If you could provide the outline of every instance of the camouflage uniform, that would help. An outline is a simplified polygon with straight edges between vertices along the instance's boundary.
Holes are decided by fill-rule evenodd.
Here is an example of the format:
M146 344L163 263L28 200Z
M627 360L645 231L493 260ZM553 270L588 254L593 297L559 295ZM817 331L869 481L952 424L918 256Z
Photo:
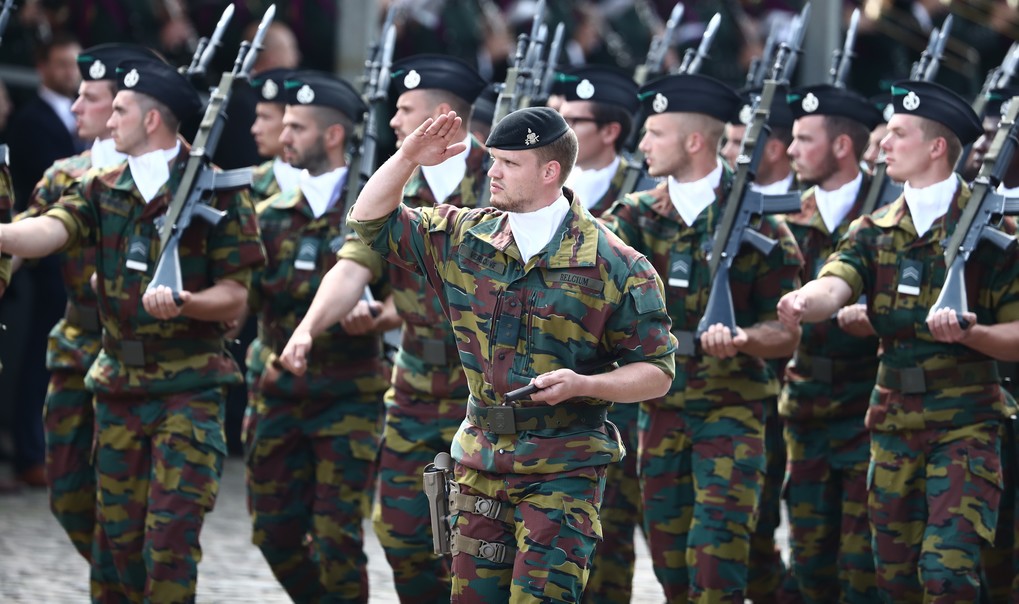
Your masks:
M223 387L241 380L235 362L224 353L224 325L180 317L169 320L155 320L142 309L141 300L152 271L127 268L128 257L153 269L158 250L157 218L163 215L181 181L189 151L185 145L170 168L170 178L149 203L143 202L126 163L110 169L90 172L44 214L62 221L70 235L67 249L95 244L100 317L104 331L103 348L84 382L96 396L97 523L92 552L92 596L97 602L193 600L201 551L198 537L206 511L214 506L225 448L223 429ZM215 228L197 220L183 234L179 248L184 290L198 292L225 278L249 286L251 269L265 262L255 218L246 190L216 193L209 203L228 214Z
M623 453L618 437L604 426L605 401L590 399L551 406L524 401L514 412L517 432L501 435L489 421L504 392L526 385L536 375L561 367L577 368L587 363L616 359L622 363L651 362L672 376L674 346L660 293L661 283L650 265L607 233L566 190L572 206L545 250L523 265L506 217L496 209L462 210L446 205L417 210L401 207L389 217L365 222L350 221L355 231L394 264L423 275L437 293L444 312L450 318L471 393L467 420L462 423L451 448L460 496L495 499L507 510L490 517L464 511L454 515L453 601L501 601L529 599L578 601L586 582L590 557L602 530L598 514L605 464L619 461ZM485 546L479 540L508 547L505 557Z
M102 347L96 296L89 281L95 270L95 248L89 245L67 250L62 256L60 265L68 302L67 314L50 331L46 366L51 375L44 408L44 427L46 439L46 469L51 509L81 555L90 561L95 520L96 481L92 455L94 417L93 394L85 389L84 378ZM59 200L62 194L92 167L91 151L86 152L57 162L47 170L33 192L28 209L21 217L37 216Z
M636 556L634 546L634 529L642 525L639 484L637 474L637 427L639 404L621 404L612 406L607 417L617 426L626 449L634 454L626 456L618 463L610 464L605 469L605 488L599 514L602 526L603 538L594 555L590 576L584 595L584 602L630 602ZM624 158L620 158L620 164L606 193L588 210L594 217L602 216L619 197L629 162Z
M12 212L14 204L14 191L11 180L9 167L4 157L0 157L0 161L4 162L0 166L0 224L10 223L12 219ZM5 287L10 284L11 276L11 255L4 252L0 252L0 281ZM0 364L0 371L2 371L2 364Z
M979 582L978 572L981 549L994 539L1001 493L1000 429L1009 405L997 381L993 361L967 346L934 341L924 322L946 276L942 250L971 194L962 182L946 215L936 220L929 231L919 238L903 198L855 222L819 275L840 277L852 287L852 297L866 295L870 321L879 335L882 350L881 363L866 418L872 439L870 465L867 478L878 588L887 602L977 601ZM1019 320L1019 263L1015 251L1005 254L990 246L980 246L966 264L967 289L970 308L982 325ZM900 273L906 265L922 270L918 296L899 292ZM924 382L905 381L903 370L921 367ZM1016 226L1009 218L1003 226L1013 234Z
M254 415L253 441L248 444L248 486L253 526L253 540L288 593L298 603L338 598L348 601L367 600L367 559L363 551L361 494L372 489L372 465L378 446L378 416L382 395L387 385L381 361L380 336L349 336L337 325L316 338L306 374L298 376L283 370L276 359L309 307L323 277L335 263L342 241L343 191L338 202L317 219L299 189L272 198L258 216L269 263L255 274L250 306L258 315L261 346L267 354L259 375L249 366L248 380L257 386L250 396ZM377 255L366 249L360 262L382 264Z
M277 195L281 192L279 185L274 172L274 160L269 160L252 168L252 174L251 197L257 209L261 210L263 205L271 198Z
M791 566L804 602L825 602L837 596L839 602L874 602L877 598L870 530L867 519L867 474L870 440L864 419L878 366L876 337L858 338L845 333L834 320L805 325L794 360L786 371L786 381L779 403L779 412L786 424L785 437L789 452L786 489L790 513ZM854 205L834 232L829 231L818 210L813 188L803 195L801 213L786 216L786 223L794 235L804 255L804 282L813 279L849 228L850 221L859 214L870 180L864 176Z
M433 554L427 502L423 489L422 472L438 451L448 451L454 436L465 415L465 402L469 394L467 380L457 354L453 332L437 298L424 278L414 273L390 265L385 268L388 272L396 308L404 324L400 348L395 358L393 382L385 396L386 415L379 461L379 483L372 515L373 526L392 568L396 590L403 602L448 602L450 592L449 559ZM458 189L443 202L457 207L474 207L485 183L483 161L487 151L472 137L465 175ZM422 172L418 169L404 188L403 204L411 208L432 207L438 204ZM371 257L380 258L358 240L350 240L341 251L341 257L367 252Z
M765 400L778 394L778 381L761 359L742 354L724 361L693 351L694 330L705 309L711 282L706 260L716 225L724 210L719 201L706 208L690 227L685 224L670 200L666 182L654 189L622 198L605 217L622 240L647 256L661 275L672 275L670 269L682 261L690 267L686 287L669 284L666 289L667 305L681 348L677 355L677 375L669 394L663 399L642 403L639 421L640 467L644 521L655 571L669 601L742 601L746 589L750 534L753 530L763 481ZM734 260L730 280L737 321L742 327L776 319L775 308L780 296L796 288L801 259L794 240L786 227L769 216L762 221L761 232L781 243L769 257L747 251ZM725 169L716 200L722 200L731 183L732 174Z

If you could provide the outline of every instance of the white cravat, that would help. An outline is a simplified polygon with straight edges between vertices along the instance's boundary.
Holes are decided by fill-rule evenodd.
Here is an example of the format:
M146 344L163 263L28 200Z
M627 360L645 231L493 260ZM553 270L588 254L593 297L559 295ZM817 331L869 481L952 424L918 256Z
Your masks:
M610 164L603 168L585 170L575 166L566 180L566 186L575 192L580 201L586 209L590 209L608 192L621 160L617 155Z
M530 258L545 248L569 211L570 205L564 196L560 195L553 203L536 211L526 213L506 212L514 239L521 254L524 264L528 262Z
M946 213L954 198L958 185L957 178L953 172L947 179L923 188L914 188L907 182L905 183L903 193L919 238L930 229L934 221Z
M793 181L793 174L791 173L782 179L766 185L759 185L756 183L751 183L751 189L765 195L775 195L788 193L790 191Z
M699 180L687 183L680 183L671 176L668 177L668 187L671 201L687 225L692 225L702 211L715 201L715 191L721 181L722 171L722 164L716 164L716 168L707 175Z
M311 176L307 169L300 171L298 187L311 208L315 218L322 216L335 202L347 174L348 168L344 166L316 176Z
M169 162L176 158L180 150L180 141L178 140L172 149L158 149L139 156L128 156L127 161L135 184L146 203L150 202L156 195L160 189L169 179Z
M39 97L50 106L60 119L64 126L73 137L77 137L77 129L75 117L71 109L74 100L41 85L38 92Z
M91 164L93 168L105 168L119 164L126 160L128 156L116 150L114 140L111 138L101 140L96 138L91 148Z
M442 163L432 166L422 166L421 171L438 204L444 201L458 188L466 173L466 163L470 148L470 134L463 141L468 146L463 152L455 156L450 157Z
M298 186L301 170L292 166L278 157L273 160L273 174L281 192L285 193L293 190Z
M827 191L818 186L813 190L818 210L829 233L834 233L854 204L862 182L862 173L858 173L854 179L834 191Z

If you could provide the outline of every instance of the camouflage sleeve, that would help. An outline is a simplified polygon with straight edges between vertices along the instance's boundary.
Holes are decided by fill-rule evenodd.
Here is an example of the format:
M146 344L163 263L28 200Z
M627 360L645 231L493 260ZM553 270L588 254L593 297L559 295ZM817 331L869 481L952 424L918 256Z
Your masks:
M872 253L868 244L866 217L855 219L834 253L828 258L817 277L832 276L838 277L845 281L853 290L849 300L857 300L866 288L868 279L872 274L871 258Z
M674 359L677 342L671 332L671 320L667 312L663 295L663 283L648 260L641 256L632 266L625 283L625 291L619 308L609 317L604 336L607 348L613 352L621 365L638 362L648 362L658 367L671 378L675 378L675 363Z
M1019 257L1019 251L1013 246L1012 250L1002 255L995 247L992 262L997 263L989 285L989 306L993 311L996 323L1005 323L1019 320ZM1014 219L1008 217L1002 229L1011 234L1015 234L1016 230Z
M348 217L350 226L363 242L391 263L416 274L427 276L425 258L431 255L435 263L437 250L429 250L431 238L425 236L437 231L443 231L454 222L450 219L460 210L451 206L441 206L430 208L410 208L402 203L391 215L374 220L361 222Z
M373 282L378 281L383 275L385 271L385 262L382 256L365 244L358 237L349 237L337 253L337 259L348 259L370 270Z
M9 173L9 169L5 164L0 167L0 224L10 223L12 218L13 198L13 190ZM5 285L10 283L11 271L11 255L0 252L0 279Z
M63 223L68 233L68 240L63 248L57 251L62 251L83 245L91 245L95 243L96 230L98 223L98 216L95 205L91 200L94 195L95 181L91 178L87 177L74 183L66 189L60 199L42 214L56 219Z
M777 303L782 296L801 287L800 275L803 264L802 254L791 232L785 222L773 216L767 216L763 219L769 224L768 236L777 239L779 244L762 262L756 263L757 273L753 287L751 299L757 316L756 323L777 320Z
M211 281L216 282L226 279L237 281L249 289L252 282L252 272L265 264L266 256L262 242L255 210L247 190L229 191L218 195L219 209L226 211L228 215L216 227L209 239L208 252L211 263Z
M605 226L625 243L640 252L646 254L647 250L642 249L641 243L642 239L638 228L640 211L638 199L633 193L614 202L612 206L599 218Z
M47 208L57 202L65 190L73 181L65 177L61 179L61 174L57 169L58 165L54 164L47 169L31 194L26 210L22 213L22 217L33 217L43 214Z

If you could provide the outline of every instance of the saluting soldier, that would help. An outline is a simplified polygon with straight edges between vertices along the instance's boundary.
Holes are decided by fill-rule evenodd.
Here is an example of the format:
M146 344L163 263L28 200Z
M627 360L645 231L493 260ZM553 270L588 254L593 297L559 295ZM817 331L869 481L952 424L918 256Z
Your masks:
M111 168L89 172L41 216L2 227L0 248L28 259L86 245L97 245L96 264L99 317L104 332L101 351L84 383L96 396L95 462L98 482L95 541L92 552L92 594L94 601L193 601L201 549L198 539L205 513L214 506L225 450L223 428L224 386L241 381L237 366L224 351L225 322L234 320L243 312L252 270L264 262L255 216L245 188L216 192L208 202L226 215L216 226L198 220L182 233L179 253L183 290L175 293L162 286L146 291L158 256L158 226L180 183L190 149L178 139L178 124L201 109L197 93L173 67L156 61L124 61L117 67L117 92L109 124L117 151L128 155L127 161Z
M60 257L60 269L68 299L66 314L50 332L47 357L50 380L45 402L46 472L51 509L80 554L91 561L96 502L96 477L91 455L94 433L93 394L85 388L85 378L101 347L101 336L96 294L89 281L95 272L95 246L81 246L66 250ZM77 136L84 141L93 141L90 150L58 161L46 171L34 190L26 211L19 218L41 215L90 169L104 169L123 163L128 156L116 150L109 123L117 90L116 66L125 59L160 60L150 49L128 44L106 44L83 50L76 59L82 79L76 100L70 108L76 119Z
M640 107L636 83L623 71L601 66L587 66L571 69L558 75L553 91L565 97L559 111L578 137L578 160L566 183L595 218L604 213L619 196L629 162L619 154L634 125L633 117ZM585 602L630 602L635 561L634 528L641 525L639 485L637 481L637 405L616 405L609 411L609 418L619 429L627 450L633 453L606 468L606 487L599 513L604 537L596 550L585 595Z
M656 575L670 601L741 601L747 593L749 544L761 496L765 465L764 434L767 400L778 395L780 383L763 359L790 356L799 334L780 325L773 309L781 295L797 288L801 257L788 228L770 216L762 219L760 232L780 242L768 257L748 250L735 259L730 279L737 326L735 337L726 326L712 325L698 342L694 331L706 308L711 281L707 256L734 176L718 158L718 145L725 123L743 105L739 96L724 83L702 75L672 75L643 86L639 92L649 112L640 146L646 157L650 176L667 178L656 189L625 196L603 217L623 241L647 256L667 282L666 300L679 346L676 355L677 375L666 397L642 403L639 424L641 484L645 527Z
M255 142L259 156L271 158L254 168L252 178L252 198L258 210L260 203L281 192L288 192L296 187L300 170L291 165L283 155L284 147L280 139L283 129L283 120L287 96L284 87L285 79L294 72L290 69L276 68L261 72L251 78L250 83L257 100L255 107L255 119L250 129L251 134Z
M804 602L872 602L877 599L871 538L866 510L869 434L863 421L878 369L878 339L865 321L866 305L858 304L846 308L839 321L831 320L803 326L801 338L792 361L785 371L785 383L777 410L785 423L785 442L789 451L785 491L789 508L791 566ZM811 185L802 196L801 213L785 215L785 222L796 239L804 256L803 279L812 280L860 213L871 179L859 166L871 131L882 119L879 111L859 94L829 85L819 85L795 90L786 98L795 117L789 154L800 181Z
M871 432L868 508L873 534L877 588L884 602L977 601L981 591L980 555L994 538L1001 492L1000 450L1002 422L1009 408L992 359L1016 360L1019 325L1019 253L981 245L967 261L966 282L970 311L963 314L965 328L953 308L929 313L945 280L944 248L970 198L970 189L953 171L963 146L981 135L980 122L967 103L950 90L930 82L900 81L892 86L894 109L883 144L889 177L906 182L903 193L895 202L855 221L815 280L781 299L778 310L784 324L827 321L840 308L866 295L868 320L880 338L881 358L865 421ZM1014 235L1015 223L1007 218L1000 227Z
M665 393L672 378L674 345L658 278L649 262L606 232L563 185L577 154L576 137L560 115L548 107L513 111L495 126L486 144L494 160L490 169L492 209L461 209L446 205L414 210L400 204L404 184L419 166L436 164L464 150L459 118L453 112L423 123L369 181L350 214L353 229L391 262L422 275L431 284L451 322L470 389L467 414L451 447L458 499L483 504L454 514L452 602L579 601L586 583L591 556L602 531L598 513L606 464L618 462L624 452L617 433L605 422L607 403L645 400ZM530 400L507 406L505 393L530 384L536 388ZM594 374L578 373L615 363L620 367ZM486 507L500 510L494 515L481 514Z
M347 140L366 108L351 84L321 72L294 72L285 82L287 103L281 139L292 165L301 170L296 188L265 201L258 217L269 263L256 273L250 305L259 320L260 341L268 354L260 374L248 379L257 385L251 399L254 426L247 446L248 486L253 526L253 540L292 599L299 602L338 599L349 601L367 601L367 561L362 542L362 495L372 488L372 463L377 453L380 400L387 385L382 362L382 342L378 334L352 336L339 327L332 329L311 357L311 370L300 377L282 369L276 358L313 299L323 277L335 263L342 243L343 205L349 173L344 156Z
M391 566L397 594L404 603L449 601L450 575L448 559L434 555L426 499L422 483L422 471L438 451L447 451L465 414L465 401L469 393L466 376L458 358L455 336L432 288L423 277L386 263L357 238L345 241L338 264L330 271L312 304L281 357L285 367L297 372L305 371L304 359L310 342L335 322L356 323L368 327L385 319L385 310L373 319L362 304L352 318L349 314L358 298L350 295L350 288L362 288L370 275L387 274L392 290L393 306L403 326L399 351L395 357L392 384L385 396L386 416L379 462L379 480L372 514L373 526ZM453 110L466 116L486 83L474 69L456 58L422 54L393 64L391 90L397 98L397 110L391 122L399 146L422 122ZM437 165L422 167L411 176L404 189L403 203L410 208L432 207L440 203L461 207L474 207L482 192L484 149L465 123L458 135L468 148Z

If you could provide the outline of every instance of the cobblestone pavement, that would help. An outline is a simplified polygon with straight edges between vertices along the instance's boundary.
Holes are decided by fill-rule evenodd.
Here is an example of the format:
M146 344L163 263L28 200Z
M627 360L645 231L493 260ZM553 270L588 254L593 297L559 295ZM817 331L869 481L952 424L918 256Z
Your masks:
M88 568L83 559L79 557L50 512L45 491L27 489L13 495L0 495L0 602L7 604L21 603L70 604L88 601ZM257 548L250 543L251 529L246 510L242 461L231 457L226 464L219 497L215 509L207 518L201 537L204 556L200 564L197 602L202 603L284 603L290 601L275 580ZM367 523L365 529L369 563L371 604L392 604L397 602L388 563L378 542ZM662 602L664 597L651 569L650 561L643 541L639 539L638 561L632 602L647 603ZM784 525L779 538L785 544Z

